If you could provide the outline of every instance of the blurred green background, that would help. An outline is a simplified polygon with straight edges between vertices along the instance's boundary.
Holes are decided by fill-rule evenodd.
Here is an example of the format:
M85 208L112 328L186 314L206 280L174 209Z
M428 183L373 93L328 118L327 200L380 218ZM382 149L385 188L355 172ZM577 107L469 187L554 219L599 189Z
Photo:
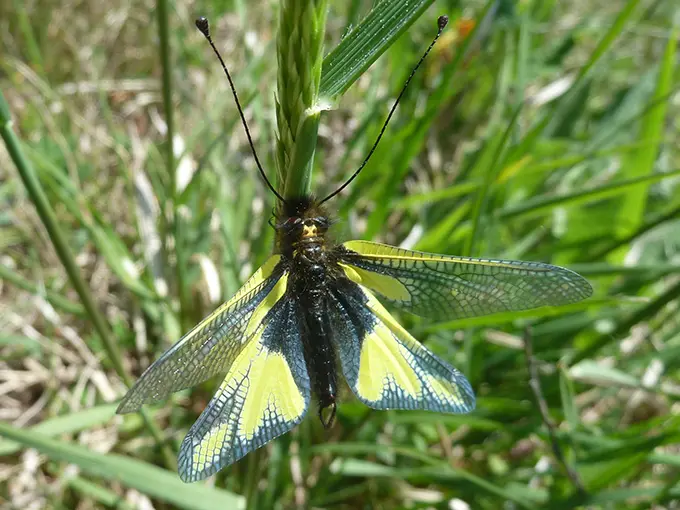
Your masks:
M348 34L366 34L367 45L350 48L360 60L391 33L396 41L321 117L312 187L319 195L330 192L362 162L405 78L436 32L436 16L447 13L452 22L408 89L373 159L348 191L334 201L337 239L364 238L441 253L551 262L574 269L592 281L596 296L575 306L436 323L401 313L400 320L417 338L468 376L478 396L478 410L462 416L368 410L345 391L334 429L325 432L313 412L300 427L202 484L184 485L171 466L180 441L212 395L217 380L180 393L148 413L148 424L140 415L114 416L115 405L129 382L191 326L228 297L271 252L274 231L267 225L275 201L258 176L224 74L192 20L200 14L211 18L213 36L234 75L260 158L272 179L275 175L278 1L94 1L4 0L0 5L0 77L2 134L9 149L0 148L0 504L12 508L325 508L354 509L677 508L680 497L680 319L680 168L677 147L680 103L677 42L680 17L676 1L384 1L398 13L377 26L363 24L374 2L329 0L324 51L329 52ZM535 375L531 379L522 337L531 326ZM46 202L31 192L29 167L44 190ZM53 222L46 227L42 202L51 204ZM173 135L174 156L169 157L168 131ZM72 265L58 243L73 253Z

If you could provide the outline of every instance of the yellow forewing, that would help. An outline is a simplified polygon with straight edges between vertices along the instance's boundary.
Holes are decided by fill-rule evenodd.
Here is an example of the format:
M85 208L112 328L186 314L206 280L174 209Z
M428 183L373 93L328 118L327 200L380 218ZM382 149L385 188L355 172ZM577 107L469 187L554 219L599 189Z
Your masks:
M295 300L285 298L273 304L268 316L269 320L259 326L233 362L223 382L210 403L190 430L182 444L179 456L179 474L184 481L195 481L206 477L241 458L246 454L289 430L302 420L308 408L310 396L310 385L303 354ZM269 295L276 295L276 289Z
M261 301L254 310L245 329L244 335L247 339L260 326L265 316L274 305L277 302L283 297L287 287L288 274L283 274L280 279L268 294Z
M507 311L513 311L572 303L589 297L592 293L592 288L584 278L567 269L542 263L457 257L426 253L365 241L350 241L343 244L348 251L340 256L340 265L349 279L380 294L393 303L413 313L443 320L471 317Z
M345 264L340 263L340 265L348 277L355 282L372 289L378 292L389 299L396 301L406 302L410 301L410 294L407 288L396 278Z
M198 384L220 373L224 373L264 318L266 313L281 297L285 291L287 275L280 267L280 255L275 255L268 259L266 263L254 273L235 295L203 320L151 365L122 399L117 412L122 413L136 411L144 404L159 402L169 397L172 393Z

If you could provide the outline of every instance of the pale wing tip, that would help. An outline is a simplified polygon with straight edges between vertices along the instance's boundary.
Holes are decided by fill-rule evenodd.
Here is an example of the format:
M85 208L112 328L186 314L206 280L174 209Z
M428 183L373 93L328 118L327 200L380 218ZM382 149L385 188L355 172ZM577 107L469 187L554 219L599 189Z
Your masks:
M572 291L572 293L566 294L565 297L567 298L565 304L577 302L590 298L593 294L594 290L592 286L588 280L573 270L557 266L560 272Z
M127 395L123 397L116 410L116 414L126 414L130 413L135 412L141 409L141 404L134 402L129 399Z
M476 406L476 399L474 391L469 381L462 373L458 372L453 381L454 385L461 391L461 403L458 404L459 409L456 414L466 414L475 410Z
M194 446L191 440L191 434L188 434L182 441L178 455L178 474L181 480L185 483L191 483L199 480L205 477L200 477L195 468L192 461L194 454Z
M580 276L581 280L579 283L579 290L581 291L582 295L581 299L586 299L592 297L594 290L592 286L589 281L582 277L581 278Z

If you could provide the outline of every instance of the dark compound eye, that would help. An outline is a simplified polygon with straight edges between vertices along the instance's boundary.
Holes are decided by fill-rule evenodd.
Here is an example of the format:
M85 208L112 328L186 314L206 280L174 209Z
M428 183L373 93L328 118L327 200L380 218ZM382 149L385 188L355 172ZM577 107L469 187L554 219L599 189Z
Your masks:
M314 219L314 223L321 228L328 228L330 225L330 221L327 217L319 216L321 217L317 217Z
M285 228L290 229L294 228L301 225L302 221L303 220L299 217L291 217L287 218L283 225Z

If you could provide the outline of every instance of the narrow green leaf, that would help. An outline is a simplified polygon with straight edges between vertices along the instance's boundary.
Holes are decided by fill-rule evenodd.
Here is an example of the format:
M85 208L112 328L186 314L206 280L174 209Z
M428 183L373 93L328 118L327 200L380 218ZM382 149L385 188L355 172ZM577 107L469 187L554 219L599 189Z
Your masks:
M483 181L474 203L471 215L472 227L463 251L463 256L473 256L479 236L480 221L485 211L485 207L492 182L496 179L498 173L502 168L502 157L507 148L507 144L514 129L521 110L520 108L516 108L512 118L504 129L500 130L489 137L472 171L474 175L483 175Z
M135 510L135 506L124 501L122 496L108 489L83 478L79 476L73 477L66 477L66 483L74 490L80 493L86 498L91 499L108 506L121 510Z
M574 96L580 95L584 86L583 82L587 80L590 72L607 52L612 48L613 44L621 34L625 31L628 21L635 11L641 0L629 0L599 42L586 63L580 70L575 80L567 93L560 98L555 109L547 115L541 123L534 130L550 132L559 125L559 120L564 118L568 115L568 111L574 103ZM552 121L557 120L557 124Z
M671 92L672 88L677 45L677 30L673 30L669 37L662 60L659 65L658 78L655 91L651 101L656 105L646 112L642 119L642 123L639 137L642 142L656 141L656 143L645 145L625 158L621 170L622 177L633 178L652 174L661 143L668 106L668 101L661 100ZM616 234L623 237L638 228L643 221L649 185L633 189L622 198L619 208L619 218L616 224Z
M0 279L5 280L9 282L17 287L34 294L43 296L50 304L64 312L81 316L85 314L85 311L81 304L72 301L56 292L46 289L42 289L40 286L26 280L15 271L0 263Z
M633 178L614 183L596 187L589 190L581 190L556 196L543 196L527 200L519 204L510 206L500 210L496 214L499 218L507 219L519 216L532 215L548 212L558 206L572 206L603 199L625 192L633 188L645 186L680 174L680 168L669 172L657 173Z
M625 502L629 504L624 508L631 508L634 502L639 503L640 500L647 500L655 497L664 490L662 486L646 486L644 487L635 487L606 490L594 494L586 501L590 505L609 505L612 503ZM669 497L680 498L680 488L675 488L668 493Z
M585 154L576 154L563 156L558 158L541 161L530 162L521 168L521 172L516 173L508 171L511 167L505 168L494 184L504 185L512 176L519 175L525 177L534 174L546 173L552 171L562 168L572 167L580 163L608 156L621 154L636 151L641 148L654 145L664 140L646 140L648 141L618 145L599 150L592 150Z
M602 364L589 360L584 360L576 365L572 366L569 372L572 377L581 381L598 384L606 386L613 386L617 387L621 386L634 388L639 386L639 380L635 377L627 373L612 367L608 367Z
M485 479L462 469L453 468L445 464L418 468L396 468L373 462L353 458L345 459L337 458L331 465L331 471L345 476L364 477L383 477L395 479L413 479L438 480L448 482L459 482L463 480L490 494L492 494L513 502L521 508L530 509L538 508L529 500L541 500L540 494L533 494L533 490L527 487L523 494L519 495L517 490L509 490L491 483ZM341 443L336 446L343 446ZM380 445L373 445L374 448Z
M536 309L514 312L507 312L484 316L465 319L459 319L435 324L425 327L422 331L429 332L462 329L473 327L508 323L527 318L535 318L552 317L560 315L564 315L592 308L602 307L609 305L620 304L620 300L615 298L608 298L602 299L593 298L581 302L558 307L544 307Z
M608 486L621 481L638 470L640 463L644 461L647 453L639 453L639 454L623 457L618 457L587 465L579 464L579 472L588 491L595 493Z
M611 47L619 35L623 33L626 28L628 21L634 12L641 0L629 0L598 44L592 53L586 65L581 70L579 74L579 78L586 75L590 70Z
M649 303L637 310L624 320L618 323L614 331L601 334L586 345L567 355L570 361L566 364L574 364L591 357L602 348L618 340L623 334L627 334L633 326L652 317L662 309L670 302L680 297L680 282L677 282Z
M422 207L424 205L431 205L437 202L459 197L469 194L477 190L481 185L476 182L465 182L451 186L422 193L414 193L404 197L397 201L392 207L396 209L402 209Z
M67 462L77 465L86 473L111 481L116 481L157 499L176 505L180 508L195 510L212 510L216 508L244 508L244 500L241 496L219 489L201 484L184 484L176 474L140 461L115 454L103 454L91 451L85 447L53 439L33 431L20 430L0 421L0 435L30 448L34 448L54 460Z
M613 439L606 444L593 449L581 459L581 465L595 464L616 458L632 456L642 453L652 454L657 447L667 444L677 444L680 434L675 430L665 433L653 434L650 430L645 430L649 435L638 435L634 436L630 435L623 440L619 439Z
M416 450L413 448L403 447L396 445L386 445L371 443L353 443L348 441L341 443L324 443L314 446L310 450L313 452L330 452L342 455L357 455L362 454L379 455L388 453L419 461L429 465L439 464L441 461L437 458Z
M563 411L566 421L570 424L571 430L575 430L579 424L578 410L575 401L575 394L572 381L567 371L562 367L559 368L559 379L560 393Z
M379 2L359 24L324 58L320 89L320 96L333 100L346 91L381 54L385 52L402 33L432 4L434 0L393 0ZM433 33L435 27L433 22Z
M468 201L454 209L440 221L427 230L421 239L417 243L416 248L425 251L441 251L443 246L452 238L453 233L463 232L464 229L459 228L464 219L469 213L472 206L472 202Z
M473 414L463 415L441 415L437 413L428 413L413 411L401 412L391 413L388 419L390 423L402 425L409 424L409 425L430 424L442 424L448 427L456 428L462 426L470 427L470 429L484 431L498 431L502 429L504 425L500 422L480 417Z
M68 434L77 432L106 423L115 415L115 410L118 404L111 404L96 407L48 419L30 428L30 431L42 434L48 437L54 437L64 434ZM0 456L13 454L21 448L20 444L16 442L8 440L0 440Z
M628 275L640 278L650 279L654 279L667 274L680 273L680 264L645 264L626 266L612 265L603 261L602 263L587 263L571 264L570 269L586 277L628 276Z

